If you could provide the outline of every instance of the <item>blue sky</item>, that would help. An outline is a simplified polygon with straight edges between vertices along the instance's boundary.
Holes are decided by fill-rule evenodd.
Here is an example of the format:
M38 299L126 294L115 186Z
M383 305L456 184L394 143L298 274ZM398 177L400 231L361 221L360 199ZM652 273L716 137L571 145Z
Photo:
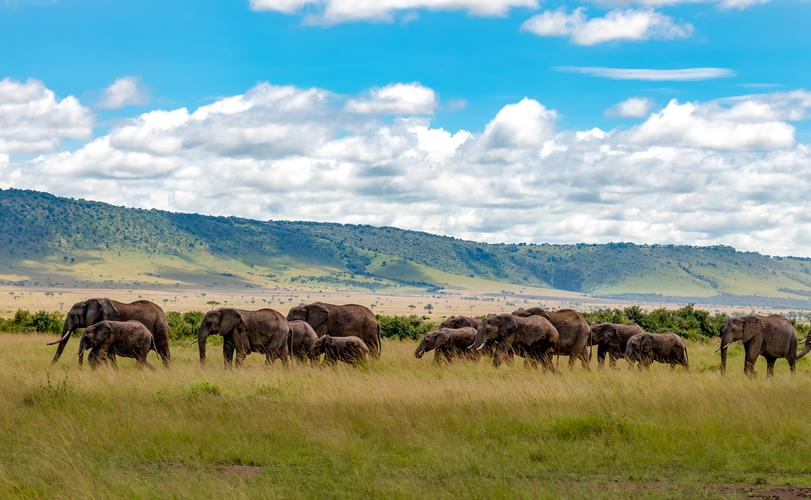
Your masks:
M723 244L771 253L811 255L803 176L810 173L811 51L811 1L600 0L577 2L538 2L534 0L299 0L142 1L0 0L0 112L0 184L130 205L242 216L386 224L491 241L579 242L628 241L658 243ZM632 78L619 78L625 70L637 70Z
M787 88L804 87L811 77L811 39L808 35L811 2L774 2L741 9L723 9L712 3L682 5L662 10L677 20L693 24L695 33L687 39L610 42L593 46L577 46L564 37L547 38L520 31L522 23L539 11L575 4L545 4L541 9L517 8L504 17L475 17L463 11L414 11L415 20L390 22L362 21L326 26L306 26L301 15L253 11L247 1L143 1L136 2L7 0L0 11L0 42L4 77L41 79L59 94L90 98L120 75L139 75L152 91L154 102L166 106L196 106L218 96L237 94L260 81L318 87L349 94L394 82L418 81L436 90L442 99L466 99L468 108L454 112L438 111L435 123L447 127L480 128L503 105L529 95L560 111L567 126L612 125L603 115L604 109L632 94L657 99L703 100L758 91L744 84L772 84ZM733 77L697 82L614 81L554 70L561 66L590 66L645 68L723 67L735 71ZM586 2L589 13L596 15L607 10Z

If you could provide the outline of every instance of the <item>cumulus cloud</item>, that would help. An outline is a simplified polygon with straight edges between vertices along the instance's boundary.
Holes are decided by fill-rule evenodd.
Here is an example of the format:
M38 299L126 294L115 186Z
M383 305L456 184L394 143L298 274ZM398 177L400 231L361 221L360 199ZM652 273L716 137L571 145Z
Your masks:
M4 153L34 153L52 150L64 139L84 139L90 135L93 121L92 114L75 97L70 96L60 99L40 81L32 80L21 82L6 78L0 81L0 155Z
M143 84L140 78L131 76L128 76L116 79L113 83L104 90L99 106L105 109L119 109L128 106L139 105L143 105L147 103L149 98L149 91Z
M685 38L692 35L693 27L689 24L679 24L670 17L648 9L641 10L633 9L608 11L603 17L587 18L584 10L581 6L570 13L564 7L554 11L545 11L528 19L522 26L522 30L527 31L539 36L568 36L573 43L580 45L592 45L614 41L637 41L653 39L665 39Z
M307 13L309 22L331 24L358 21L392 21L397 14L425 10L464 11L477 16L503 16L515 8L537 8L537 0L251 0L251 8L257 11L273 11L289 14L295 14L303 11Z
M127 205L224 215L387 225L489 241L582 242L633 241L643 243L730 244L742 249L811 256L807 235L811 233L807 194L811 186L811 148L795 137L793 123L808 119L807 91L742 96L711 102L671 102L637 125L605 131L598 128L564 129L558 112L529 97L506 105L478 130L448 130L434 126L428 116L357 113L347 108L348 101L369 99L372 91L348 98L323 89L261 84L243 93L194 109L156 110L142 114L76 149L16 161L0 154L0 184Z
M646 116L652 111L656 104L651 98L631 97L613 106L606 111L607 116L614 116L624 118L641 118Z
M568 66L561 66L556 68L559 71L577 73L617 80L667 81L698 81L729 77L735 75L732 70L725 68L715 68L711 67L701 68L661 69L631 68L588 67Z
M437 105L435 92L431 89L415 82L406 84L401 83L393 84L380 88L371 89L365 96L348 100L346 104L346 110L353 113L372 114L419 115L427 115L433 113Z

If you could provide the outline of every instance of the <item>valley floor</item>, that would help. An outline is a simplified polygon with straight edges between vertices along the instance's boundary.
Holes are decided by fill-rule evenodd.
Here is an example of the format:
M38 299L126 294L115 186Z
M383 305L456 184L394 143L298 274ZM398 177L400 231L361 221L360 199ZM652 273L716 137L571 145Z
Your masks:
M780 361L775 379L764 378L765 365L758 364L759 378L744 378L739 345L731 350L731 372L721 378L714 345L689 343L692 370L688 373L656 365L649 373L621 368L601 370L564 369L557 376L525 368L519 363L496 371L487 362L435 368L429 358L413 358L414 342L384 342L382 359L362 369L265 366L255 354L245 369L224 371L218 350L212 346L207 367L199 367L194 346L173 345L174 365L168 370L137 371L132 360L120 359L120 369L79 370L75 361L76 338L56 367L49 364L53 348L43 345L51 338L38 335L0 335L0 497L129 498L296 498L301 497L478 498L614 498L621 496L715 498L811 494L811 440L808 427L811 362L802 360L794 377Z

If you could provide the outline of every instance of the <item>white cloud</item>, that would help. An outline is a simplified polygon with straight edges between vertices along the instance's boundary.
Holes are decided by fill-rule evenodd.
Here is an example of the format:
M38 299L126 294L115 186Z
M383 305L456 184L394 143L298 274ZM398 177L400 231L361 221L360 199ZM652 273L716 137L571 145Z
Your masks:
M418 10L464 11L477 16L504 16L515 8L537 8L537 0L251 0L251 7L258 11L274 11L287 14L306 13L310 22L330 24L358 21L391 21L399 13L407 15Z
M364 97L347 100L346 110L353 113L372 114L428 115L433 113L437 105L435 92L431 89L415 82L406 84L401 83L393 84L380 88L371 89Z
M641 118L647 116L657 104L652 99L639 97L632 97L623 101L608 109L605 113L609 116L615 116L625 118Z
M725 150L768 150L789 148L794 145L795 137L794 127L769 115L753 101L746 101L728 110L723 109L715 103L707 104L683 103L673 100L664 109L652 115L631 133L631 141L648 144L663 143L691 147Z
M618 80L666 81L699 81L734 76L734 72L730 69L709 67L703 68L661 69L629 68L588 67L568 66L562 66L555 68L560 71L577 73Z
M767 3L771 0L594 0L597 4L608 7L617 7L635 5L654 8L670 6L674 6L682 4L711 3L715 3L722 9L734 9L741 10L759 4Z
M614 41L636 41L652 39L660 39L664 40L690 37L694 31L691 24L678 24L670 17L651 10L614 10L607 13L602 17L587 19L584 8L576 8L570 15L564 7L554 11L545 11L527 20L522 26L522 30L541 36L568 36L573 43L580 45L592 45Z
M640 124L608 131L597 129L562 130L558 112L529 97L505 106L478 131L446 130L432 125L428 117L361 114L347 110L347 101L368 99L371 92L347 98L319 88L307 89L263 83L245 92L196 109L155 110L145 113L78 148L20 161L0 155L0 184L128 205L265 219L289 219L389 225L487 241L601 242L630 241L649 243L730 244L741 249L811 256L808 192L811 188L811 147L795 138L793 122L809 119L806 91L751 95L709 102L671 102Z
M131 76L125 76L117 79L109 86L104 90L99 106L105 109L117 109L129 106L147 104L149 97L149 91L142 83L140 78Z
M0 81L0 153L34 153L52 150L64 139L83 139L88 137L91 132L93 119L91 113L73 95L58 100L53 91L45 87L42 82L35 80L20 82L6 78Z

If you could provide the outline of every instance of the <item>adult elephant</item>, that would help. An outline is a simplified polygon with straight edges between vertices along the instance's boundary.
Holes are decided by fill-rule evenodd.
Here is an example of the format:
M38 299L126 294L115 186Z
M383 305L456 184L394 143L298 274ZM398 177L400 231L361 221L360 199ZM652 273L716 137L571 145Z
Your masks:
M524 317L537 316L545 318L553 324L559 333L559 355L569 355L569 368L573 368L577 359L580 359L583 368L589 370L590 354L589 348L591 329L588 323L580 313L571 309L563 309L556 311L548 311L539 307L534 307L527 309L519 309L513 312L515 316Z
M130 303L119 302L108 298L92 298L74 304L67 314L60 340L47 344L50 345L58 344L57 350L51 363L57 363L72 333L79 328L86 328L102 321L140 321L153 335L156 351L165 366L169 365L170 361L169 338L169 328L164 311L155 303L144 300L140 300Z
M288 312L287 321L301 320L310 324L320 338L326 335L334 337L341 337L356 336L365 342L375 358L379 358L381 353L380 330L379 324L372 311L364 306L354 304L342 305L337 305L319 302L308 304L303 304L293 308Z
M487 317L481 321L471 349L482 349L487 342L493 342L495 353L493 357L493 366L500 366L502 358L514 354L524 357L530 364L540 364L545 370L556 371L551 359L557 350L559 335L556 329L549 320L540 316L521 317L509 314L500 314Z
M726 368L727 352L729 344L738 340L742 340L745 352L745 359L744 370L747 375L755 375L755 363L759 355L766 358L768 375L773 375L774 364L777 358L786 358L793 373L796 369L796 360L808 353L809 349L808 344L802 353L798 356L796 330L789 320L782 316L778 315L761 316L757 315L750 315L738 318L733 318L727 321L722 331L720 347L721 365L721 373L725 372Z
M622 358L624 355L628 340L633 336L645 332L642 328L635 324L626 324L600 323L591 326L591 345L597 345L597 352L598 366L602 368L604 365L606 356L609 356L609 364L612 368L616 366L616 360Z
M198 343L199 355L201 364L205 363L207 337L212 334L219 334L224 337L223 352L225 367L231 367L236 352L236 366L241 366L248 353L257 352L265 355L267 364L272 364L274 359L280 359L286 367L289 358L288 341L290 334L290 326L283 315L273 309L262 309L255 311L250 311L231 308L223 308L210 311L204 316L198 335Z

